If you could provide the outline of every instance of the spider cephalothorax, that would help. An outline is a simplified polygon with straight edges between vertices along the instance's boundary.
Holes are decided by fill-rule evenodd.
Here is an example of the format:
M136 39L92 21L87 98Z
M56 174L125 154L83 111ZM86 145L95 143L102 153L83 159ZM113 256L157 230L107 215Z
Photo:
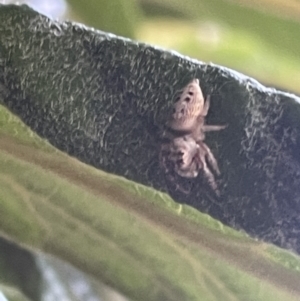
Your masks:
M173 106L172 114L166 124L166 130L164 136L165 141L162 145L160 155L160 160L161 164L169 178L174 179L172 172L182 177L189 178L196 178L201 170L205 178L213 190L218 193L217 185L213 173L220 175L220 173L216 159L209 148L204 142L205 136L205 132L212 131L217 131L225 128L227 126L213 125L205 125L205 118L208 112L210 104L210 99L208 96L205 102L202 92L200 88L198 79L194 79L184 88L181 94L176 100Z

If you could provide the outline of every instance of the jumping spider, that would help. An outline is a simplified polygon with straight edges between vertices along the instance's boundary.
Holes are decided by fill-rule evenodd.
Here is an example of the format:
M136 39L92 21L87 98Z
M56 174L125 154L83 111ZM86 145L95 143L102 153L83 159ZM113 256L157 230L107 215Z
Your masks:
M181 94L177 98L173 108L172 114L166 124L166 130L163 136L164 142L161 147L160 156L160 162L170 180L174 182L176 178L171 174L175 172L178 175L185 178L196 178L202 169L205 178L212 189L219 195L218 189L213 172L220 176L220 171L216 160L210 149L204 142L206 132L213 131L218 131L226 128L226 125L205 125L205 118L208 112L210 105L210 97L208 96L205 101L200 87L198 79L193 79L183 90ZM177 184L177 187L185 193L186 191ZM212 172L209 168L208 164L212 168Z

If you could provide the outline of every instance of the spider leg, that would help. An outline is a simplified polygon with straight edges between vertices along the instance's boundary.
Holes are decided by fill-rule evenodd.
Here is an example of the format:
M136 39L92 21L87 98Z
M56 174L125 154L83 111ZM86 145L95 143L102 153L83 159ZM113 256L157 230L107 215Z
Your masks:
M190 190L183 188L178 182L177 184L176 178L169 173L165 175L169 182L170 182L175 186L175 190L179 190L181 192L185 194L189 194L190 192Z
M175 191L176 190L178 190L185 194L189 194L191 191L191 189L184 189L180 184L176 183Z
M201 115L204 116L206 116L208 112L210 105L210 95L208 95L205 101Z
M217 131L224 129L228 126L226 125L203 125L202 129L203 129L204 132Z
M218 175L220 175L220 172L217 161L213 154L207 145L203 142L198 142L199 146L203 149L205 156L206 157L208 162L216 173Z
M169 173L169 168L166 161L167 156L169 156L170 152L170 148L169 144L165 143L163 144L162 144L160 149L159 156L159 162L160 166L164 169L166 173Z
M200 162L201 160L202 168L204 173L204 177L205 177L209 185L215 192L219 197L220 194L216 181L214 176L208 167L206 163L205 156L206 158L206 151L202 151L206 149L204 148L199 148L199 153L198 151Z

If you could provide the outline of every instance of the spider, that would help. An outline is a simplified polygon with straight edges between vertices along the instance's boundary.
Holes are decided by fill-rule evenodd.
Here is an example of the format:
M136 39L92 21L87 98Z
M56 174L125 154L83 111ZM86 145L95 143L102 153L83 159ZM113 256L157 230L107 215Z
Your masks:
M210 105L210 97L208 96L205 102L202 92L200 88L198 79L193 79L183 90L181 94L177 97L172 109L172 113L169 119L166 123L166 129L163 137L165 142L161 145L160 158L160 162L166 173L171 181L175 181L175 177L171 175L174 171L178 175L185 178L196 178L201 170L210 187L218 194L219 193L213 172L217 175L221 174L216 159L208 146L204 142L206 132L213 131L218 131L226 128L226 125L205 125L205 118L208 112ZM175 185L181 190L186 193L179 185ZM213 169L210 171L209 165Z

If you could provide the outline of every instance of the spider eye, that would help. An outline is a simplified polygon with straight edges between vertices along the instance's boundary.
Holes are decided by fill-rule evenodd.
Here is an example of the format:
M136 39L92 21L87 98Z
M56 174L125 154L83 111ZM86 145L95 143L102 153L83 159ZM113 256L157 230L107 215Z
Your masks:
M184 109L182 108L180 112L183 114L184 113Z
M192 99L190 97L186 97L184 100L187 102L188 102Z
M190 91L187 93L191 96L193 96L194 93L191 91Z

